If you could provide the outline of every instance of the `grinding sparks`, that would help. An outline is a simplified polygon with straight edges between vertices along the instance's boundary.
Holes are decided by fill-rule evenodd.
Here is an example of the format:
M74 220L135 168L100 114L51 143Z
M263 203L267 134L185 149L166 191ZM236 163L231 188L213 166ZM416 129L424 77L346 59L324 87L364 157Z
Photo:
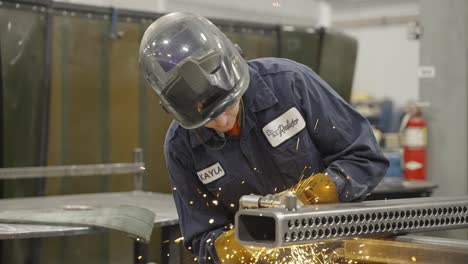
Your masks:
M211 224L215 223L214 222L214 219L210 219L208 222Z
M333 264L342 263L339 260L340 254L337 252L328 248L321 248L325 245L314 244L308 245L294 246L270 249L262 248L253 248L253 251L255 251L254 260L250 262L244 262L249 264L258 263L264 263L287 264L312 263L329 264Z
M212 203L217 206L219 204L217 200L213 200Z
M184 240L184 237L180 237L174 240L175 243L179 243Z
M320 119L317 119L314 127L314 132L316 130L319 120Z

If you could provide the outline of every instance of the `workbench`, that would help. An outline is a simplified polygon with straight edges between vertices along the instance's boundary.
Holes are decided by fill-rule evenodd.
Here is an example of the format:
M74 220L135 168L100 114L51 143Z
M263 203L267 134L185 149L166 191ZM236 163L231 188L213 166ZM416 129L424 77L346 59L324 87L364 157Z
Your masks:
M179 237L178 219L176 210L172 195L159 193L138 191L131 192L100 193L92 194L64 195L52 196L8 199L0 200L0 206L1 210L33 209L38 209L56 207L62 207L68 205L102 206L129 205L145 208L155 213L154 227L162 228L162 241L173 241ZM74 235L89 234L97 232L104 232L105 230L86 227L57 226L41 225L9 224L0 224L0 239L41 238L55 236L69 236ZM180 248L178 244L170 243L162 243L162 257L163 263L180 263ZM135 240L134 249L134 257L135 263L146 263L146 245Z

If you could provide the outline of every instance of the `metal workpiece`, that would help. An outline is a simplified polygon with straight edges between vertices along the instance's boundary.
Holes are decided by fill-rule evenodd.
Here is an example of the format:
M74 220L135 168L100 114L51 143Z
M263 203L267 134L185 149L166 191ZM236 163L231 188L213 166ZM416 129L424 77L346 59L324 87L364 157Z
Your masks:
M288 210L284 207L274 208L240 209L235 216L236 224L236 239L245 246L276 247L304 244L318 241L356 237L381 237L401 234L468 227L468 196L461 197L439 197L370 201L358 203L349 203L307 206L298 207L296 211Z
M154 224L155 217L155 213L148 209L129 205L107 206L73 205L66 205L62 207L52 208L28 209L24 209L4 210L0 212L0 223L23 224L56 225L62 226L102 228L112 230L123 232L132 237L143 240L143 242L149 242Z
M159 193L134 191L132 192L105 193L66 195L37 197L0 199L0 213L7 211L20 210L47 210L51 208L83 209L84 213L87 207L114 207L122 205L132 206L144 208L151 211L155 214L153 226L164 228L178 224L178 219L172 195ZM49 225L42 225L36 224L32 225L22 224L0 223L0 240L6 239L29 238L63 235L87 234L104 231L91 227L63 226L63 227Z

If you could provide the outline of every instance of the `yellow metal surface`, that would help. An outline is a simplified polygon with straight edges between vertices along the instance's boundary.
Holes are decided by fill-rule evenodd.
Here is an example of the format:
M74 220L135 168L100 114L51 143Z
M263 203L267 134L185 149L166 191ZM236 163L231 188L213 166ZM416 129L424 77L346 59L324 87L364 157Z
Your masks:
M359 263L381 263L404 264L414 263L435 264L445 263L456 264L463 264L467 263L468 257L468 252L460 252L429 245L384 240L368 239L358 239L356 240L352 240L344 241L344 256L347 262L344 263L355 263L355 261Z

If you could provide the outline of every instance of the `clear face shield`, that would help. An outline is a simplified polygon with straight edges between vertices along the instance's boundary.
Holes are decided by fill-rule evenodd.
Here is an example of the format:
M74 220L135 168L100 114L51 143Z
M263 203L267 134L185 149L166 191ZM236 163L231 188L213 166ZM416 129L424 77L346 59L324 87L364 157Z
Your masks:
M144 76L159 96L162 104L184 128L196 128L205 124L210 120L220 114L242 96L248 86L249 81L248 66L234 46L217 27L203 17L182 13L173 13L160 18L147 29L140 46L140 63Z

